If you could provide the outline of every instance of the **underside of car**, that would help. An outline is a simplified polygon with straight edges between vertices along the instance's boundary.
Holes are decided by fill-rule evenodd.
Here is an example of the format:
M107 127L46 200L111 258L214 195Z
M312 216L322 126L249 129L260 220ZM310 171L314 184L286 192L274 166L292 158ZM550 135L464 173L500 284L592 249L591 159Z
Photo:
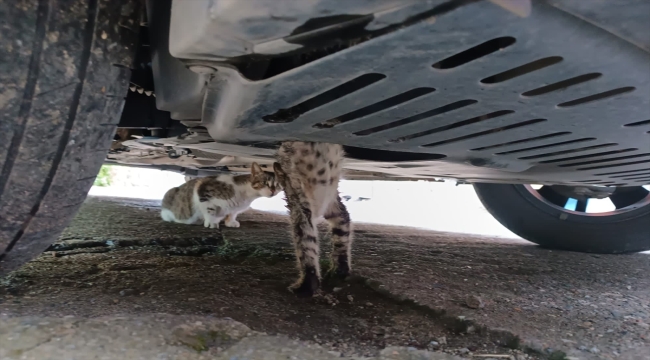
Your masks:
M592 1L578 0L126 0L20 0L20 6L0 0L4 33L0 40L4 86L0 92L0 273L12 270L37 255L53 241L78 211L102 164L116 164L182 172L189 177L247 171L254 160L271 172L277 149L284 140L342 144L346 154L344 178L374 180L452 180L473 185L486 208L507 228L528 240L551 248L608 253L650 250L650 32L647 27L650 2L643 0ZM591 199L611 199L611 209L595 213L588 208Z
M174 1L147 1L147 18L142 24L136 62L117 138L108 157L109 162L182 168L192 173L232 170L256 161L269 165L281 140L332 142L345 145L348 156L346 179L452 179L475 182L629 186L650 184L650 73L647 66L650 43L641 15L647 6L638 1L628 4L575 1L330 1L256 1L252 2ZM616 17L624 7L625 21Z

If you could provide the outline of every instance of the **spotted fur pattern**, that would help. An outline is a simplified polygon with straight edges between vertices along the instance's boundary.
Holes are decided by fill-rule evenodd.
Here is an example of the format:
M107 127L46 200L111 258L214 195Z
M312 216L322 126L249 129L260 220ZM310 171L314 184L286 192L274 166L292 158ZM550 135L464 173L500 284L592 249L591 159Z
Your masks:
M170 189L165 195L162 202L161 218L166 221L189 224L195 223L202 219L205 227L218 228L220 221L224 220L226 227L239 227L240 223L236 219L237 215L249 208L252 201L260 197L272 197L282 190L274 174L264 172L258 164L252 163L250 175L226 175L212 176L188 180L184 185Z
M320 250L316 225L323 218L328 221L332 234L331 271L340 276L347 276L351 269L351 248L352 242L350 218L346 208L339 197L338 186L341 174L344 154L341 145L321 143L293 142L284 142L278 152L278 162L273 165L279 183L283 186L291 219L291 228L300 277L291 288L294 293L301 297L311 297L320 286L321 272L319 262Z

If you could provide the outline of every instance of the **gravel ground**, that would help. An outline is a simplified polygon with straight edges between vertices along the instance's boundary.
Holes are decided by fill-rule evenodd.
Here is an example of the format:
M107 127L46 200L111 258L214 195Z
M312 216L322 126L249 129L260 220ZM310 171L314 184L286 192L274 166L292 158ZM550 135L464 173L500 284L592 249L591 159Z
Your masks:
M296 275L286 217L251 210L240 217L241 228L218 230L160 222L158 201L91 197L58 242L40 257L4 279L0 291L0 358L40 358L33 354L75 354L72 348L107 349L102 358L133 346L127 335L148 324L144 339L167 339L159 342L145 340L139 357L169 359L228 358L249 351L249 359L257 359L251 349L266 354L275 354L266 344L288 357L297 359L365 356L386 359L446 359L447 354L476 359L650 359L650 258L645 254L606 256L553 251L503 239L366 224L356 224L353 275L341 283L326 279L323 292L312 299L297 299L286 289ZM214 340L217 333L209 328L226 320L251 331L227 344ZM194 341L181 341L172 329L198 328L201 335L208 331L210 342L192 332ZM30 328L36 333L30 341L16 341L16 331ZM166 357L142 355L147 351L158 351ZM90 342L81 339L97 332L102 333ZM60 336L60 328L71 329L72 335ZM173 324L157 330L156 325L162 321ZM329 240L323 235L323 249L329 249ZM289 355L286 349L307 352Z

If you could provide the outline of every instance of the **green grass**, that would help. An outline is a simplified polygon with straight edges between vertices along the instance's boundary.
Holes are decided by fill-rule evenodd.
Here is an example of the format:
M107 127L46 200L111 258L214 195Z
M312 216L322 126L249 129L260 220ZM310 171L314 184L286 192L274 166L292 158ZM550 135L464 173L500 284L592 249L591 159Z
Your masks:
M111 185L113 175L111 166L107 165L102 165L96 178L93 185L95 186L99 186L106 187Z

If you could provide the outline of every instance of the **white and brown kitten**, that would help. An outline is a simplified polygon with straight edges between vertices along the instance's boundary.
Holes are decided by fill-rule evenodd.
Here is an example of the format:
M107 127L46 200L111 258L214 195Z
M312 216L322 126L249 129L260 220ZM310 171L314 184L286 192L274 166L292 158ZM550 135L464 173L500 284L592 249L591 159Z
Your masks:
M248 209L253 200L262 197L271 197L282 191L273 173L264 172L257 163L252 163L250 175L232 175L228 174L191 179L182 185L171 189L165 195L162 202L161 216L164 221L191 224L203 219L205 227L218 228L220 220L225 220L225 227L239 227L240 225L236 218L238 214Z
M289 288L299 297L311 297L320 286L321 273L319 263L320 250L318 240L317 223L323 218L328 221L332 232L331 270L338 276L347 276L351 269L351 247L352 243L350 218L346 208L339 197L338 186L342 170L344 153L341 145L322 143L296 142L283 142L278 151L278 162L274 163L274 170L279 183L283 186L291 219L291 227L300 276L297 282Z

